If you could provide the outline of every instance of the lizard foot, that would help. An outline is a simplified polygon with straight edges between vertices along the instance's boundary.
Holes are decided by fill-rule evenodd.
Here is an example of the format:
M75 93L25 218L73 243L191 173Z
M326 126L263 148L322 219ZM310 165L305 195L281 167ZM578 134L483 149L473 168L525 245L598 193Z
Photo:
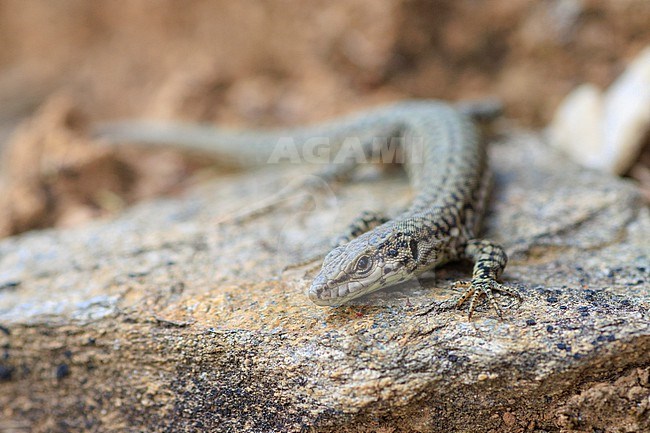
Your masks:
M470 321L477 304L476 304L480 297L485 296L496 311L499 317L502 318L502 311L493 294L495 292L503 293L516 298L521 301L522 297L520 293L515 289L499 283L493 279L474 279L470 282L457 282L451 287L458 288L465 288L465 290L456 303L456 307L460 308L463 304L469 300L469 308L468 319Z

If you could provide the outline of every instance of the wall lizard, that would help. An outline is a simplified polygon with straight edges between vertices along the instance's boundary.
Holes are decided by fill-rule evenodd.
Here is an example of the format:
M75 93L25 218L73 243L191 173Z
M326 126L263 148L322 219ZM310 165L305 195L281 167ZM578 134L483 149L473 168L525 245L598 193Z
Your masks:
M465 289L456 304L459 308L469 300L469 319L473 314L478 298L485 296L501 317L501 310L492 293L497 292L520 298L516 290L498 282L508 260L503 247L477 237L486 204L490 179L485 145L472 119L493 116L494 105L453 106L437 101L406 101L356 114L317 126L264 132L231 131L208 126L137 122L119 122L100 126L95 133L108 142L153 143L209 152L220 158L258 164L266 162L279 140L289 137L300 147L312 137L327 137L333 143L339 143L351 136L363 137L364 146L374 137L402 137L405 167L417 195L408 209L393 219L367 212L352 224L349 233L337 239L335 248L325 256L322 267L307 292L310 299L319 306L338 306L363 295L415 278L424 272L450 261L468 259L475 262L471 281L454 284Z

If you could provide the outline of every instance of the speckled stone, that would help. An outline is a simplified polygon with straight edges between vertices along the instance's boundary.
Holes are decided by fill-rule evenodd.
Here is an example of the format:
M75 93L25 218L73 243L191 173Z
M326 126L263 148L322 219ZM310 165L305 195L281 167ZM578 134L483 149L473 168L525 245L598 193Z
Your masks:
M585 423L607 430L608 405L586 399L587 391L602 381L616 388L619 377L633 377L636 391L623 397L625 419L615 421L640 431L650 430L649 412L638 408L650 395L646 372L650 363L650 216L631 183L574 166L540 142L538 135L515 132L490 148L496 182L485 235L504 244L511 258L503 279L518 288L526 298L521 305L502 298L506 315L501 321L484 305L468 323L466 312L445 308L445 300L457 295L450 283L471 273L469 264L451 264L414 283L371 295L354 305L335 309L316 307L303 294L314 271L282 268L326 249L328 240L364 209L398 212L411 198L406 180L397 173L381 176L369 169L352 184L297 192L268 213L238 218L262 205L269 194L298 182L314 167L271 167L221 178L178 198L141 204L118 218L71 230L34 232L0 241L0 425L42 431L95 430L279 432L305 431L506 431L576 429ZM585 406L594 416L585 420Z

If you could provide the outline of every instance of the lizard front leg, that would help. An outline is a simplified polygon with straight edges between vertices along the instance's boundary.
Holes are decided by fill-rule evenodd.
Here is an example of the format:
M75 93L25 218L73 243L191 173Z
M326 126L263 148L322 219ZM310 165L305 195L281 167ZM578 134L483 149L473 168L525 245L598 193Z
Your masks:
M390 220L389 218L379 213L371 211L364 211L358 217L353 220L342 234L332 240L331 245L334 248L345 244L365 233ZM321 253L296 263L286 266L285 269L291 269L301 267L323 259L326 255L326 253ZM307 271L314 269L320 265L318 262L315 266L311 266Z
M332 245L334 247L346 244L362 234L371 230L388 221L389 221L389 218L382 214L372 211L364 211L356 218L349 225L345 232L333 240Z
M493 292L500 292L521 299L519 292L513 288L504 285L497 282L497 280L501 275L507 263L508 258L503 248L498 245L486 240L478 240L474 239L469 241L465 247L462 256L474 261L474 266L472 278L470 282L458 282L453 285L456 287L463 287L466 289L457 302L456 306L459 307L469 300L469 313L468 318L470 320L475 309L477 300L484 295L495 309L500 317L502 316L501 309L493 296Z

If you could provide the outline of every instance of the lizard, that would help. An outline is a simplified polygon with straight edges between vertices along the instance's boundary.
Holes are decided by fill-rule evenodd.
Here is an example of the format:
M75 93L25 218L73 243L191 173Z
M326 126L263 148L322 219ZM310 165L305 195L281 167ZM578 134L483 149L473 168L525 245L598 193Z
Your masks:
M471 280L453 285L465 289L455 304L460 307L469 301L468 320L472 317L479 299L485 296L501 318L502 312L493 294L497 292L521 299L518 290L498 282L507 263L507 254L502 246L477 236L485 210L491 179L485 144L474 121L494 116L498 108L489 104L451 105L437 100L415 100L396 103L314 126L274 131L233 131L207 126L166 123L126 122L109 123L96 128L96 136L113 143L125 142L163 144L211 153L218 157L259 164L268 159L278 141L289 136L298 147L314 137L326 137L336 144L351 136L363 137L364 149L374 136L400 137L405 158L404 165L416 194L408 209L391 219L377 213L366 213L354 222L345 234L336 239L334 248L325 256L320 270L305 293L318 306L339 306L359 297L414 278L447 262L466 259L474 262ZM348 171L355 166L347 164Z

